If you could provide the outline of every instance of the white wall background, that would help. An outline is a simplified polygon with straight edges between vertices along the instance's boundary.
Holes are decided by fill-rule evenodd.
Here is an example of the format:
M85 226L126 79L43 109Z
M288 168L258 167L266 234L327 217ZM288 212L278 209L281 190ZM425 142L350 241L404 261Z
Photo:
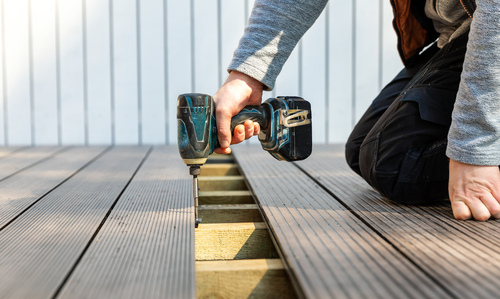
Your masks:
M105 144L176 144L176 99L178 94L192 92L213 94L228 75L225 70L242 33L254 0L0 0L0 100L0 145ZM396 50L396 37L391 25L392 13L388 0L331 0L325 11L299 44L285 66L273 92L265 94L264 99L278 95L300 95L312 103L313 115L314 141L318 143L344 142L354 124L380 89L402 68Z

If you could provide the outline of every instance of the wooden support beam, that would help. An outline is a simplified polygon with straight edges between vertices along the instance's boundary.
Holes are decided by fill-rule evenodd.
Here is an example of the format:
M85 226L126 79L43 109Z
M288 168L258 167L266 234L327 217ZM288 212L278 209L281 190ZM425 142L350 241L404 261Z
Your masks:
M253 222L258 222L262 221L262 217L258 208L257 204L230 204L226 205L200 205L198 210L199 212L199 216L203 219L202 223L230 223Z
M213 154L208 157L207 164L216 163L235 163L234 157L231 155L217 154Z
M268 232L266 225L260 221L255 223L241 223L219 224L200 224L195 231L195 254L196 260L218 260L241 259L277 258L278 256Z
M196 268L197 292L197 298L296 298L293 288L287 276L282 262L278 259L253 259L250 260L210 261L196 261Z
M240 175L240 173L237 165L236 164L228 163L215 163L213 164L208 164L204 165L200 168L201 170L201 176L221 176L236 175Z
M199 191L199 205L220 204L250 204L255 203L252 194L249 190L232 190L227 191Z
M243 176L227 176L223 177L219 176L209 176L205 177L201 176L198 178L199 182L198 182L200 190L206 191L237 190L248 190L244 180Z

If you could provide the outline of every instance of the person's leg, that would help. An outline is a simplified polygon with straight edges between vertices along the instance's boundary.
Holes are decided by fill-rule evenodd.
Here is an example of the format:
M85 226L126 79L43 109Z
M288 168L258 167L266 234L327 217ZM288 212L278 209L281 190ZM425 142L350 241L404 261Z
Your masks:
M426 203L447 197L448 165L448 160L445 155L447 134L451 121L451 114L459 84L466 47L467 35L460 37L441 49L412 78L401 93L397 95L393 101L376 121L371 120L373 125L359 147L359 172L366 181L383 195L392 200L406 204ZM348 146L353 147L354 138L349 140ZM351 167L355 169L355 164L351 163ZM352 150L350 155L355 154Z
M357 174L362 175L359 166L359 153L361 145L370 131L383 114L394 101L398 97L408 84L418 72L439 50L436 45L433 45L418 57L418 58L411 68L405 68L399 72L397 76L388 84L384 87L377 97L373 101L364 114L357 123L350 135L346 144L346 148L345 153L348 164Z

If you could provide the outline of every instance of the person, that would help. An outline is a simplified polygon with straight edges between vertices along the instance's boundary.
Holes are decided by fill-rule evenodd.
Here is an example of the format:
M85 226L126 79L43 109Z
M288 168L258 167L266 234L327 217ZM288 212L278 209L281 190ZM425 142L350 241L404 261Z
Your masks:
M482 221L500 217L500 74L500 0L393 0L394 25L398 38L398 49L405 67L378 95L354 128L346 144L346 159L350 167L385 197L397 202L408 204L430 203L449 198L455 219L474 219ZM300 38L319 16L326 4L327 0L256 0L250 19L229 67L229 76L214 96L220 146L217 153L230 153L229 147L259 133L259 126L249 121L230 132L229 120L245 106L260 104L263 90L271 90L283 65Z

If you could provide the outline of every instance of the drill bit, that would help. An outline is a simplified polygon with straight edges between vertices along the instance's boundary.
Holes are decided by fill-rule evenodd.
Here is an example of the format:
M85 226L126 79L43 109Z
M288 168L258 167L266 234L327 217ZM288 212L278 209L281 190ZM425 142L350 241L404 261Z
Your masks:
M199 223L201 223L202 219L198 217L198 203L199 193L198 180L198 176L200 173L200 165L191 165L190 168L190 173L193 177L193 193L195 212L195 227L197 228Z

